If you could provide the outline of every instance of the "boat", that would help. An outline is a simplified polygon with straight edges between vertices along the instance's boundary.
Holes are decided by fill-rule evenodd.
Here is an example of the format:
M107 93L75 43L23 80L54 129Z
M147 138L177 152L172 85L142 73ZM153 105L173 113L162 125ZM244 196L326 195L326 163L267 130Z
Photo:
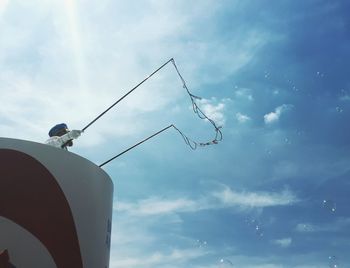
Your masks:
M109 268L112 224L113 196L113 182L107 173L94 163L74 153L44 144L30 141L1 137L0 144L0 268Z

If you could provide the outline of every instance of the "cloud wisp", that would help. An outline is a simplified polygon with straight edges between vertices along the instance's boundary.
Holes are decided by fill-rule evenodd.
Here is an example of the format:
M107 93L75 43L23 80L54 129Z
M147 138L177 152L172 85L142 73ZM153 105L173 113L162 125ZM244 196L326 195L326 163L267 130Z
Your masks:
M236 98L241 99L245 99L251 101L255 100L254 99L252 92L252 90L247 88L241 88L237 89L234 93Z
M292 108L293 106L289 104L283 104L283 105L276 107L274 112L270 112L270 113L264 115L264 121L266 125L272 124L278 122L282 114L283 113Z
M139 256L124 258L123 257L119 258L117 256L113 256L109 265L113 268L117 268L145 267L177 267L174 265L180 265L187 262L191 260L202 256L205 254L203 251L191 249L175 249L167 254L162 253L160 252L156 252L150 255L140 257ZM170 265L172 266L165 266Z
M156 215L167 214L175 212L184 212L195 211L199 209L198 203L192 200L183 198L175 199L169 200L171 199L165 199L154 197L142 200L141 200L136 203L132 203L118 202L115 208L118 212L127 212L131 215L146 216L151 216Z
M219 126L224 126L226 119L224 112L224 111L226 107L225 100L224 100L217 102L214 98L210 100L208 99L204 99L200 100L198 104L204 113L205 114Z
M280 193L272 192L273 193L265 192L238 192L234 191L228 187L224 187L226 188L222 191L214 193L214 196L218 198L224 206L236 206L242 208L260 208L276 206L291 205L299 201L297 197L293 193L288 190L284 190Z
M239 123L244 123L251 120L251 118L249 116L238 112L237 114L236 112L236 118Z
M286 238L284 238L273 240L272 243L277 245L283 248L285 248L289 247L292 243L292 238L288 237Z
M221 209L229 207L239 210L261 209L267 207L291 205L299 201L297 197L292 192L285 190L279 193L258 192L235 191L225 185L223 190L210 192L205 196L197 200L188 198L183 198L171 199L156 197L141 200L136 203L121 202L115 203L114 209L118 212L124 212L132 216L141 216L141 217L161 215L176 213L194 212L202 210L215 209Z
M298 223L295 227L294 231L301 233L306 233L327 232L339 232L339 231L348 229L350 226L350 218L340 218L331 224L328 224L330 223L319 225L321 224L315 224L306 222L302 223Z

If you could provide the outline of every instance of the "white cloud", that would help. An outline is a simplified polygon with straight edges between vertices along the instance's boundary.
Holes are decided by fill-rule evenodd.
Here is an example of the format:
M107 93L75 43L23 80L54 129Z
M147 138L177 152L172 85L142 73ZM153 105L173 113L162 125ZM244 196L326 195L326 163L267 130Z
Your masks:
M350 95L344 95L340 97L339 100L344 101L350 101Z
M280 247L285 248L289 247L291 245L292 241L293 240L289 237L287 238L277 239L272 241L272 243L273 243L280 246Z
M248 116L240 113L236 113L236 120L237 118L238 122L243 123L248 121L252 119Z
M153 197L154 198L145 199L140 201L136 204L127 203L119 202L115 205L115 209L120 212L127 212L132 215L145 216L157 215L178 212L194 211L194 210L198 209L198 203L192 200L186 199L185 198L170 200L172 199L168 199Z
M281 179L290 178L298 175L300 171L300 167L296 163L289 161L279 161L273 165L273 178L277 179Z
M143 268L152 267L180 267L176 265L180 265L189 261L195 259L204 255L204 251L193 249L175 249L168 254L165 254L160 252L156 252L149 255L143 256L125 257L120 255L116 255L112 256L110 264L110 268L134 268L145 267ZM166 266L170 264L172 266Z
M258 32L253 29L223 42L213 39L211 35L202 31L203 24L211 26L217 12L226 7L216 1L202 1L200 5L192 4L185 1L178 1L166 4L155 1L144 1L141 8L135 11L130 5L119 1L75 1L74 5L69 1L18 1L12 2L2 0L0 6L0 13L8 15L6 5L12 5L17 24L11 24L5 21L0 26L2 41L0 45L0 82L2 101L1 116L3 135L19 138L41 141L46 139L48 129L55 123L65 121L73 128L81 128L169 58L174 57L189 87L195 89L207 83L215 83L224 79L248 63L259 48L269 40L264 33ZM95 146L113 137L124 137L126 131L130 136L151 126L147 124L135 124L140 115L149 112L161 112L164 108L176 103L186 94L175 72L169 65L151 79L115 109L94 125L94 130L85 133L90 137L82 146ZM221 125L226 121L223 112L225 104L221 102L215 104L210 101L204 104L204 109ZM129 16L130 12L137 13L138 20L134 20L134 16ZM187 5L196 5L193 9Z
M264 120L266 124L271 124L277 122L282 114L282 113L286 111L292 107L292 105L283 104L283 105L277 107L274 112L270 112L270 113L264 115Z
M217 103L216 99L212 98L214 99L209 100L207 99L203 99L198 102L199 105L201 110L211 119L218 125L216 126L223 126L225 123L226 119L224 114L225 106L225 100L221 100L223 101Z
M311 232L315 232L319 230L320 228L312 224L308 223L299 223L295 228L296 231L299 232L304 232L306 233Z
M314 254L310 253L306 256L303 254L292 254L290 259L285 257L285 256L269 254L269 256L265 255L264 257L258 257L250 255L249 256L243 255L235 255L227 256L232 263L227 263L226 262L227 266L221 266L220 259L215 262L217 263L208 263L195 266L193 268L214 268L229 267L234 268L238 267L249 268L307 268L316 268L323 267L324 263L316 261L316 263L314 260L320 259Z
M0 0L0 17L5 10L9 2L9 0ZM1 16L0 18L1 20Z
M254 100L251 90L252 89L245 88L241 88L235 91L235 96L239 98L248 99L246 100L252 101Z
M207 252L206 248L197 246L193 238L184 237L178 234L179 217L172 213L164 211L163 209L159 210L157 215L162 215L161 224L155 216L155 214L148 214L148 212L144 215L137 215L144 217L141 219L135 216L136 211L126 211L129 208L136 208L136 206L131 206L125 203L118 202L114 209L121 203L123 210L115 211L114 216L112 232L112 238L110 267L121 268L137 268L142 267L146 268L163 267L185 267L186 263L194 259L204 256ZM153 230L160 225L166 226L167 234ZM176 246L180 240L184 243L182 247ZM164 236L167 237L167 241L164 245ZM154 204L159 203L154 197ZM169 211L174 211L174 208L169 208ZM149 200L149 205L153 204ZM141 200L138 204L142 204ZM129 212L129 214L124 213Z
M266 207L289 205L299 201L298 199L291 191L285 190L280 193L258 192L240 192L234 191L227 186L222 186L224 190L210 192L201 198L199 199L180 198L174 199L156 197L140 200L136 203L120 202L114 204L114 210L118 213L122 212L126 213L130 216L142 217L172 214L187 212L194 212L202 210L215 209L220 209L230 207L234 207L238 209L251 209L256 208L258 209Z
M340 218L331 224L315 224L304 222L306 223L300 223L296 225L295 230L295 231L303 233L325 232L338 232L341 230L346 230L349 228L350 224L350 218Z
M218 198L221 202L227 206L234 206L246 208L260 208L274 206L289 205L294 203L298 201L297 197L294 194L287 190L285 190L280 193L258 192L236 192L232 190L227 186L223 191L214 193L214 196Z

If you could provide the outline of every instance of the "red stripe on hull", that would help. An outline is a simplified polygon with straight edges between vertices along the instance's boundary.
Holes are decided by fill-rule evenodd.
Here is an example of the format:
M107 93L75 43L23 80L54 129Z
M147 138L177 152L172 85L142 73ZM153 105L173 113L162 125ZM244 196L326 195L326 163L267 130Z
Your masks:
M26 229L41 241L50 253L58 268L83 268L82 259L75 225L70 207L64 193L54 177L45 166L32 157L28 155L18 151L6 149L0 149L0 216L7 218Z

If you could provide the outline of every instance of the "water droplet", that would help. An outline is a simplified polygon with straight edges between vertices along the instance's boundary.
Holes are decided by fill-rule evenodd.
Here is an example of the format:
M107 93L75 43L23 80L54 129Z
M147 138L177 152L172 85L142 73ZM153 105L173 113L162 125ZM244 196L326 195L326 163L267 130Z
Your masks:
M313 226L309 224L304 223L302 224L298 224L297 226L297 230L301 232L312 232L314 230Z
M334 256L329 256L328 259L329 263L329 267L332 268L339 268L337 258Z
M284 141L287 145L290 145L291 144L291 140L287 138L285 138Z
M323 200L323 207L329 211L333 213L337 212L336 211L336 203L334 201L330 200Z
M298 90L300 89L295 86L293 86L292 89L294 91L300 91Z
M262 226L256 219L252 219L247 221L248 225L252 230L259 238L264 236L264 234Z
M302 136L303 135L303 131L299 130L297 130L296 133L298 136Z
M322 79L325 75L325 74L319 71L318 70L316 74L318 77L322 77Z
M195 243L195 246L200 248L204 248L207 247L208 244L207 241L197 239Z
M220 259L219 264L219 266L220 268L224 268L233 267L233 263L228 259Z
M343 111L344 110L340 107L338 106L337 105L336 110L338 113L342 113Z

